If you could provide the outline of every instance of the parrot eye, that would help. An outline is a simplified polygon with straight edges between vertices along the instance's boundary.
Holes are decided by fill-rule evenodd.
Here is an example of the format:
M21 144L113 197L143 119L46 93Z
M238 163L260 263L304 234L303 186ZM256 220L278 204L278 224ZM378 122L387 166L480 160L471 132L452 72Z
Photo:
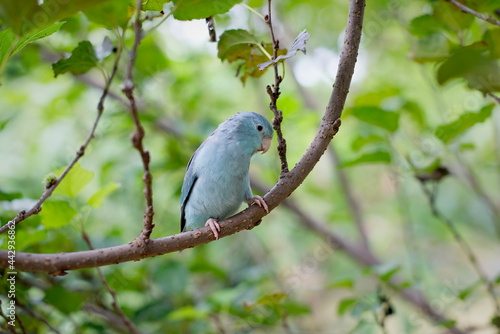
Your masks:
M260 133L263 129L263 126L259 124L258 126L257 124L257 129Z

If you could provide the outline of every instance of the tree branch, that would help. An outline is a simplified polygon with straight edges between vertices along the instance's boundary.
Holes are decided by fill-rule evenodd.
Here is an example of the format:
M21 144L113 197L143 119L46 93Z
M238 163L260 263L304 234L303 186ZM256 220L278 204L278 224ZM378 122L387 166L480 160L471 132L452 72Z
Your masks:
M365 0L350 0L349 15L344 42L344 46L340 58L336 80L323 118L315 137L303 156L296 165L289 173L282 175L276 184L264 197L269 209L273 209L286 199L304 180L314 167L324 153L340 126L340 118L348 92L358 53L364 14ZM142 259L148 257L156 256L189 248L214 240L214 236L209 227L205 227L195 230L162 238L152 239L142 245L133 242L118 246L81 252L50 254L37 254L20 252L16 252L16 270L49 273L55 275L64 275L66 270L88 268ZM258 225L266 213L262 208L252 204L252 206L232 217L220 222L221 228L220 237L224 237L245 229L251 229ZM8 263L7 251L0 251L0 267L6 267Z
M97 106L97 114L91 130L85 141L80 147L72 161L67 166L63 173L58 178L47 184L45 189L41 197L33 207L27 211L23 210L19 211L16 217L0 228L0 234L8 230L10 226L15 225L35 214L38 214L42 209L42 204L51 196L53 192L78 161L84 154L86 149L94 137L98 124L104 110L104 103L110 91L109 90L112 82L117 72L119 61L121 57L121 46L117 51L111 74L106 82L106 83Z
M273 124L273 128L276 132L277 136L278 144L277 148L281 163L281 174L285 174L289 172L288 164L286 154L287 147L285 138L283 136L281 126L283 119L282 111L277 108L277 101L280 95L280 84L284 78L278 74L278 63L274 62L273 66L275 82L272 86L266 85L266 91L270 97L271 101L269 106L274 115L272 122ZM272 11L271 0L268 0L268 13L265 17L265 21L270 31L273 47L273 59L278 58L279 44L279 40L276 40L272 23Z
M144 194L146 201L146 207L143 220L143 228L139 237L142 242L148 242L154 226L153 221L154 211L153 207L152 184L152 175L149 168L150 160L150 152L144 149L143 141L145 134L144 128L142 126L138 114L138 110L134 94L135 85L133 81L133 71L138 47L142 38L142 23L140 18L142 6L142 0L138 0L136 4L136 17L134 23L134 41L133 46L130 52L126 76L122 90L127 97L130 103L130 110L135 126L135 131L131 138L132 143L139 153L143 164L143 168L144 172L143 179L145 185Z
M485 15L475 11L463 4L455 0L444 0L451 3L459 8L463 12L471 14L482 20L494 25L499 26L500 26L500 21L495 19L494 17Z

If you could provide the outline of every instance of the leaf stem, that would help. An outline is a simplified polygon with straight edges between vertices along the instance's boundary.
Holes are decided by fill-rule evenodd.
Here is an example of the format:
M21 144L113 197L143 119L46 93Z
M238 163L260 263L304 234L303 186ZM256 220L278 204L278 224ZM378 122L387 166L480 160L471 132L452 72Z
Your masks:
M240 5L246 8L253 13L263 20L265 23L266 21L266 20L264 16L251 7L246 4L242 3Z
M273 59L273 56L267 52L263 46L259 43L255 43L256 46L260 49L263 54L267 56L269 60Z

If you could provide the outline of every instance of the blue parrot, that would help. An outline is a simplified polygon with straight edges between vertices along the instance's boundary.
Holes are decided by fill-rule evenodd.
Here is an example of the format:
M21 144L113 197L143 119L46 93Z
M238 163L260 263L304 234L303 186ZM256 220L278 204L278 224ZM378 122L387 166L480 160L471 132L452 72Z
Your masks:
M249 205L255 203L268 212L268 207L262 197L253 195L250 185L249 170L251 157L260 150L263 154L268 151L273 134L273 129L268 120L258 113L246 111L238 113L219 125L217 129L205 140L195 152L189 161L183 183L181 197L181 232L199 228L205 226L210 226L216 240L220 231L219 220L223 220L236 212L244 200Z

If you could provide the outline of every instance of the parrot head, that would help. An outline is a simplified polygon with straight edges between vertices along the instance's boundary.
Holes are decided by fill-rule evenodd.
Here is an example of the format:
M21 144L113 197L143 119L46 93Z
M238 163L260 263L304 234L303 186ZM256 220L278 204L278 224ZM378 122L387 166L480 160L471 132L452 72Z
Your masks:
M221 134L221 136L238 143L240 149L243 149L252 155L257 152L266 153L270 147L273 134L273 128L267 119L258 113L247 111L237 113L221 124L218 128L212 135Z
M255 143L256 152L262 152L262 154L266 153L270 149L271 142L273 135L273 129L271 125L267 119L258 113L246 111L247 112L240 112L233 117L237 117L241 119L241 124L245 129L244 131L250 140Z

